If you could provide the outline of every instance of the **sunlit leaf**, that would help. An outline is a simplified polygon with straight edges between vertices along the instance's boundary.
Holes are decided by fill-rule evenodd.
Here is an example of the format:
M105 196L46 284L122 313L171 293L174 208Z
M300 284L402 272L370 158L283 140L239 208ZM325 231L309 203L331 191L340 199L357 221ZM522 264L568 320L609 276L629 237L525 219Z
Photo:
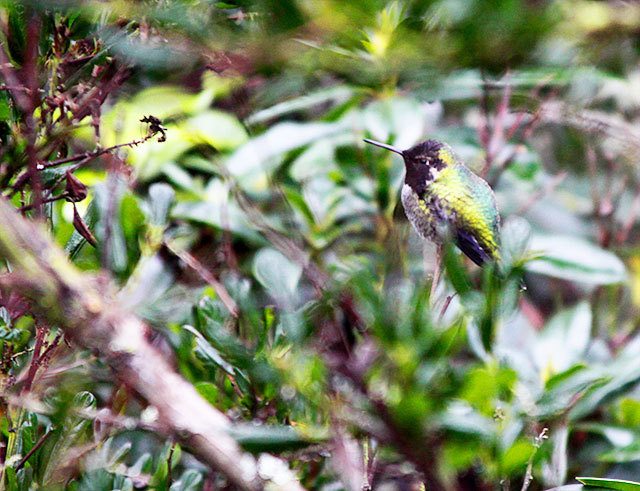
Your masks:
M205 143L220 151L232 150L236 148L247 140L247 134L243 126L233 115L221 111L209 110L189 118L183 122L178 127L181 137L196 144Z

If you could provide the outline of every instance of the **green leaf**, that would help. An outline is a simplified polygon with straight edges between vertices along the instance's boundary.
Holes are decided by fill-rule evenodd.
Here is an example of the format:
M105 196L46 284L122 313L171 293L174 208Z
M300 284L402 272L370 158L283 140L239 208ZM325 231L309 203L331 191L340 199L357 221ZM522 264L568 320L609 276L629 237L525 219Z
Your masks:
M133 310L146 319L153 319L155 311L156 304L162 300L162 296L174 284L176 276L176 269L160 252L152 255L142 257L129 277L126 283L117 295L123 307Z
M500 252L504 266L509 267L517 266L520 261L524 258L531 239L531 225L524 219L519 217L513 216L504 222L501 233L501 245Z
M636 437L636 434L634 430L623 426L617 426L598 423L582 423L574 426L575 430L590 432L601 435L605 438L614 446L623 450L632 445Z
M266 109L259 111L248 117L244 122L248 125L255 125L290 113L312 108L316 105L330 103L338 104L347 100L353 96L354 92L352 88L344 86L338 86L320 90L284 101Z
M200 489L200 485L202 481L202 474L194 469L188 469L183 472L180 478L170 486L170 491L194 491Z
M257 254L254 260L253 267L253 273L255 277L260 283L269 293L273 297L279 301L289 305L293 302L296 297L296 291L302 272L302 266L291 261L280 252L270 248L263 248Z
M296 190L290 187L284 187L284 192L287 199L290 204L294 210L298 211L305 221L307 226L312 227L315 222L315 218L312 211L306 202L304 197Z
M589 487L594 486L617 491L640 491L640 483L623 480L602 478L580 477L575 477L578 481Z
M188 325L183 325L183 329L193 334L194 335L196 344L194 354L205 363L216 367L220 367L229 374L233 374L234 372L233 366L225 360L218 350L211 345L200 332L193 327Z
M212 226L222 230L228 230L254 243L259 243L263 242L260 235L256 230L256 226L251 223L244 212L231 197L228 185L216 178L212 178L209 182L200 201L185 201L177 203L173 208L171 214L173 218L191 221Z
M483 440L489 440L495 437L497 423L492 419L484 416L473 409L467 402L455 401L448 406L446 411L435 417L435 423L442 427L457 433L479 438Z
M175 192L169 185L162 183L157 183L150 186L149 191L149 219L150 223L157 226L161 226L165 225L168 219L170 209L175 198Z
M559 312L549 321L538 337L532 351L534 359L538 367L545 377L566 370L583 359L585 353L589 343L592 324L592 315L589 303L581 302L576 307Z
M540 256L526 264L526 270L533 272L563 279L595 285L612 284L623 282L627 277L625 267L621 260L614 254L578 238L558 235L550 236L534 235L531 241L530 251Z
M547 387L540 397L536 404L535 416L542 419L551 418L568 411L576 402L581 400L596 391L607 383L609 380L598 371L585 369L577 370L572 369L566 378L558 377L561 380L553 379L554 383Z
M224 323L224 319L217 306L209 305L209 308L198 308L196 317L198 330L204 334L208 346L199 341L198 347L204 350L204 354L211 357L216 364L220 364L216 357L215 353L219 354L223 359L234 367L243 369L255 366L256 362L253 352L243 345L240 339L230 333ZM224 369L228 371L229 365L221 365ZM185 329L192 330L192 329L185 325Z
M245 190L256 192L266 191L269 185L268 177L273 170L279 166L285 153L346 130L347 123L295 123L287 122L275 125L261 135L250 140L233 153L226 163L226 168Z
M286 426L239 424L234 426L230 431L231 436L246 450L254 453L269 452L278 452L303 448L312 444L318 443L318 439L311 438L304 436L292 427Z
M197 382L194 386L199 394L212 405L216 405L218 401L219 393L218 387L209 382L201 381L202 382Z
M420 101L409 97L395 97L372 102L363 112L365 129L376 139L384 142L389 141L401 149L409 148L422 138L424 134L426 118Z
M6 91L0 91L0 122L6 121L11 118L11 108L10 108L8 95Z
M335 162L336 141L327 139L320 139L310 145L295 159L290 168L289 172L292 178L299 182L306 180L318 175L326 175L333 170L337 169Z
M635 442L626 447L614 449L600 454L598 457L598 462L624 463L633 462L640 460L640 442Z
M521 471L525 468L530 457L535 448L534 447L531 441L520 439L515 442L501 457L501 464L503 471L506 475L510 475L516 472Z
M592 412L607 401L628 390L636 384L640 379L640 363L637 357L628 358L619 355L617 359L596 370L604 380L609 379L604 383L590 391L576 403L570 414L571 419L578 419Z
M462 297L463 297L471 291L471 284L468 275L456 250L451 244L445 244L443 251L443 256L442 263L447 275L447 278L450 282L457 293Z
M188 119L178 126L181 133L181 137L196 144L205 143L220 151L234 150L242 144L248 139L246 131L240 122L233 115L217 110L209 110Z

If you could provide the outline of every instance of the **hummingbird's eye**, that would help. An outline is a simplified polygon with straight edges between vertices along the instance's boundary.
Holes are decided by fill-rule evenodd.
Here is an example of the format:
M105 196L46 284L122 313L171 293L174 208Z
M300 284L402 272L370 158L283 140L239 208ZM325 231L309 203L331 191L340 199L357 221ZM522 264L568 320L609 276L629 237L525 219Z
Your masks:
M420 159L420 163L424 165L426 165L428 161L429 160L425 158L421 158L423 159Z

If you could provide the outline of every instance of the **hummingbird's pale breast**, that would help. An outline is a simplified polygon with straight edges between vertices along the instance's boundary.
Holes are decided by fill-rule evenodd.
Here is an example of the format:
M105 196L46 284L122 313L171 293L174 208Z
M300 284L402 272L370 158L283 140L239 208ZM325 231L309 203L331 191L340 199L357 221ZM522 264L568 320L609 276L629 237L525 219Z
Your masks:
M435 203L428 202L420 197L412 188L411 186L405 183L402 188L401 193L401 200L406 216L418 234L424 238L436 242L440 242L443 230L438 230L444 227L438 225L437 212L435 209Z

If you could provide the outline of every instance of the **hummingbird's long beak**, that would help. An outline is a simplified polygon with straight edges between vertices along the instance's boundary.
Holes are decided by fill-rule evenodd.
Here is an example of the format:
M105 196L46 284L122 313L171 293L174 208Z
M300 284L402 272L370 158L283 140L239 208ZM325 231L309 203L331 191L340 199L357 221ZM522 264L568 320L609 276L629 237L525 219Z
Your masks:
M403 151L397 148L387 144L379 142L369 139L364 139L365 142L374 145L388 150L398 154L403 155Z

